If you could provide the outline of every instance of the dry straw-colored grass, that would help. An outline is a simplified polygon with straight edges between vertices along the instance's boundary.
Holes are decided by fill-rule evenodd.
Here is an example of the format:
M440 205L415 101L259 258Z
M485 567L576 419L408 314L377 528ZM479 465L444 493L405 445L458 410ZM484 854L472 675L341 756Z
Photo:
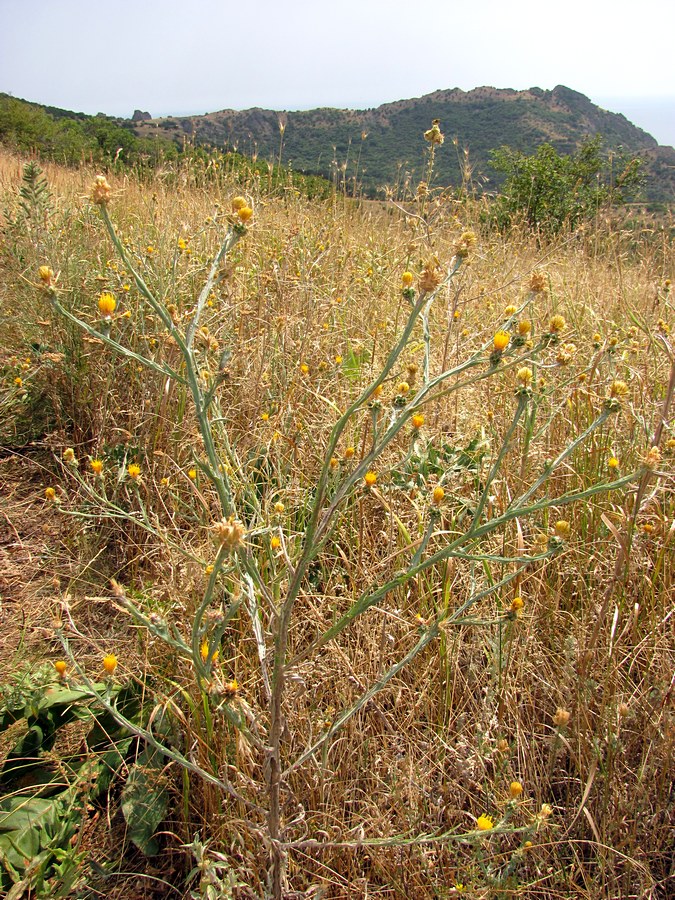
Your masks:
M562 554L528 568L514 583L471 608L471 623L450 626L336 734L332 745L289 775L282 792L290 885L297 892L320 886L326 897L448 898L463 891L469 897L668 897L673 890L674 643L673 638L673 418L668 419L661 439L662 462L647 483L633 531L635 486L515 523L492 539L492 552L516 556L565 517L572 526ZM474 205L447 201L432 208L430 229L393 206L344 199L311 203L290 189L279 197L266 196L259 184L205 179L186 168L145 183L114 176L111 216L154 291L185 321L222 232L216 217L236 192L253 202L256 221L227 261L204 320L203 358L214 373L223 349L232 352L220 393L230 439L245 467L231 481L253 481L270 528L281 528L291 556L302 530L335 416L378 371L410 311L400 289L402 271L419 272L431 255L447 266L460 233L472 226L480 236L476 250L431 313L431 372L464 360L503 324L507 305L521 306L533 270L546 272L547 287L526 312L539 335L555 313L567 319L564 341L577 347L568 364L556 362L559 346L545 353L537 376L547 379L535 436L527 448L519 431L493 486L490 502L498 512L590 423L614 378L629 385L621 409L546 482L550 498L609 479L608 459L617 458L620 474L639 469L661 414L670 371L664 322L675 326L666 281L674 266L667 233L625 231L610 222L541 247L530 235L482 232ZM116 338L153 358L177 361L176 351L124 272L86 195L92 174L44 166L54 204L47 228L2 232L0 312L6 447L14 452L4 477L17 500L7 515L21 533L47 518L48 551L40 539L39 586L31 562L12 583L41 638L66 596L83 638L72 645L84 664L96 667L102 651L116 649L122 677L147 681L159 702L179 705L185 745L203 767L215 758L237 789L261 802L265 762L220 721L209 747L199 718L182 703L174 685L198 701L195 675L109 602L108 579L113 577L143 603L187 629L205 587L204 566L214 555L209 529L218 508L206 478L187 474L203 451L185 388L139 368L58 317L34 285L42 263L58 272L63 305L94 323L98 293L109 287L119 300ZM391 593L297 669L287 689L282 754L290 762L415 643L425 622L509 571L509 566L451 559ZM433 479L422 489L398 488L390 471L411 446L408 428L378 463L378 485L347 502L300 593L289 634L290 657L327 629L365 589L392 576L423 531ZM194 776L184 806L176 770L176 802L167 830L166 851L174 853L199 830L253 891L262 891L267 861L259 833L245 824L246 810ZM466 447L472 439L498 450L515 408L512 371L427 406L418 445ZM142 467L139 496L124 478L114 488L116 500L133 506L139 497L158 521L159 540L128 521L78 518L86 499L59 458L72 445L85 479L89 458L102 458L112 483L132 460ZM224 635L218 664L262 726L267 726L257 649L247 618L236 617ZM458 529L457 504L475 497L474 476L460 469L446 485L454 503L441 513L440 531ZM268 583L284 591L284 554L269 552L270 530L249 539ZM435 840L437 834L472 832L481 813L499 820L510 809L510 825L531 829L462 840ZM33 660L57 657L28 630L5 641L3 670L17 666L27 639ZM423 340L418 330L381 398L387 409L410 362L422 369ZM21 175L21 161L0 153L3 206L11 206ZM348 428L338 452L352 445L360 459L370 441L367 414ZM30 356L23 400L13 381L24 357ZM515 595L525 599L521 616L504 618ZM58 491L60 509L43 505L47 485ZM514 809L508 790L515 779L525 788ZM27 435L43 405L43 433ZM347 372L349 354L364 361Z

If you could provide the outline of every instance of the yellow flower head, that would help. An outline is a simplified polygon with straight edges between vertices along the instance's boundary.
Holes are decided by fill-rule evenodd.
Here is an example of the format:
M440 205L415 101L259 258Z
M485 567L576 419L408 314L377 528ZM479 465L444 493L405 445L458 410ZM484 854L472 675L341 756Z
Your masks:
M512 781L509 787L509 792L512 799L518 799L522 795L523 791L523 787L521 783L517 781Z
M68 669L67 663L63 660L58 660L54 662L54 667L59 676L63 677Z
M531 322L528 320L521 320L518 324L518 332L522 337L526 337L530 334L532 326Z
M249 221L253 215L253 211L251 207L247 206L244 206L237 210L238 218L244 223Z
M608 467L613 470L617 469L619 466L619 461L615 456L614 458L613 456L609 458L608 463Z
M416 414L412 416L412 424L414 429L420 429L424 424L425 419L423 414Z
M439 506L443 502L445 495L444 489L440 486L436 486L432 493L432 498L434 505Z
M414 278L413 274L409 271L405 271L401 276L401 280L404 287L409 287L412 285Z
M114 296L110 291L105 291L98 297L98 307L102 316L109 318L114 312L116 308L116 301Z
M111 653L106 655L103 659L102 664L105 671L109 677L113 675L118 665L118 661L115 654Z
M493 343L494 351L500 353L506 349L510 341L510 334L500 329L494 336Z
M558 333L562 331L566 326L566 321L562 315L556 315L551 318L549 325L550 332L554 333Z
M494 820L489 816L483 814L477 818L476 825L477 829L481 831L488 831L494 828Z
M569 522L565 520L558 520L555 524L554 528L556 536L562 539L566 539L570 535L571 531L571 526Z
M129 476L133 481L137 481L141 475L141 471L140 466L132 462L127 468L127 472Z
M231 204L233 212L238 212L243 208L248 206L247 202L245 198L241 196L235 196L232 201Z
M398 393L403 395L407 394L410 390L410 385L404 381L398 384Z
M39 278L42 283L43 287L47 288L52 286L54 282L55 278L55 274L52 268L48 266L44 265L39 267L38 272Z
M90 466L92 470L96 475L101 475L103 468L103 462L99 459L91 459L90 462Z
M355 448L353 447L347 447L344 452L344 458L346 459L350 459L354 457L355 453Z
M201 644L200 649L200 655L204 663L206 663L209 657L209 643L207 639L204 639ZM216 663L220 652L216 649L213 653L211 660L212 664Z
M516 306L512 305L508 305L505 309L504 311L504 315L506 316L510 316L514 314L517 310Z
M524 606L524 599L520 596L516 596L511 603L511 611L518 615L521 613Z
M270 546L272 550L278 550L281 546L281 541L280 537L275 535L271 538L270 542Z
M527 367L521 367L517 372L517 379L525 388L531 384L533 377L533 373L531 368Z
M364 477L364 481L367 487L373 487L377 481L378 475L373 471L368 471Z
M46 487L45 490L45 499L50 502L54 502L56 498L56 490L52 487Z

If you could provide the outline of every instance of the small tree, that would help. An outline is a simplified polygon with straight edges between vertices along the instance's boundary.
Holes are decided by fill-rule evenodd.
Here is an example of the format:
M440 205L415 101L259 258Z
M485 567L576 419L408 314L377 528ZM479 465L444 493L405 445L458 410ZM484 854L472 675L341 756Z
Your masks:
M523 217L530 227L549 234L556 234L564 228L574 229L580 222L594 217L599 209L611 204L621 204L639 188L643 180L640 158L621 154L602 155L602 135L585 141L574 155L561 155L549 144L542 144L532 157L508 147L503 147L491 153L491 166L505 178L502 191L497 198L492 212L493 220L501 227L509 227L515 217Z

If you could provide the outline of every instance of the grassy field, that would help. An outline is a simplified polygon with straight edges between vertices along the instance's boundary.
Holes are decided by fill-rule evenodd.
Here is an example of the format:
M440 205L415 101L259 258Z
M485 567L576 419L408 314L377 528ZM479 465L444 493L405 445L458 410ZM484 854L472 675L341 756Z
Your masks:
M534 898L667 898L675 892L673 545L675 532L672 305L673 245L667 229L655 222L629 228L605 218L544 244L524 228L504 236L481 225L481 205L431 193L405 205L307 199L290 183L272 196L260 175L236 183L227 172L182 164L141 183L128 175L94 183L95 172L44 166L43 179L22 180L24 159L0 153L0 309L3 651L0 664L4 768L0 773L0 884L15 897Z

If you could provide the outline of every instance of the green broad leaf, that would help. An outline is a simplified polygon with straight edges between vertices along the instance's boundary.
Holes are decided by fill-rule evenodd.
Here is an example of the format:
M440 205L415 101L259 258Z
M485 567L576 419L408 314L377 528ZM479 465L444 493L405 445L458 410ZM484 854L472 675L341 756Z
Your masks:
M168 797L162 774L162 757L158 752L145 750L139 756L136 763L132 766L122 793L122 811L128 826L128 835L135 845L148 857L158 854L159 848L154 836L159 825L166 816L168 805Z
M53 827L56 821L58 811L53 800L33 797L29 799L22 797L14 797L0 802L0 832L6 832L29 829Z

